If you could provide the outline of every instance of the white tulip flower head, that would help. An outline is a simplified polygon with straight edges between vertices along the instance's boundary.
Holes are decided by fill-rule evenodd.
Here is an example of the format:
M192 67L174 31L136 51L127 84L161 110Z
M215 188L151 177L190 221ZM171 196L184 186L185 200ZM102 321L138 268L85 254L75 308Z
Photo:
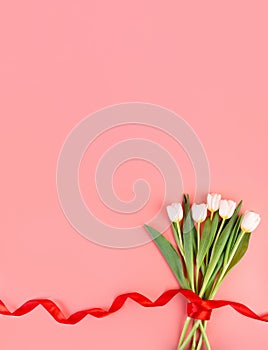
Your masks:
M218 193L212 194L209 193L207 196L207 201L208 209L210 212L214 212L218 210L219 210L221 198L221 194L216 194Z
M192 207L191 208L192 217L195 222L200 223L204 221L206 219L207 215L207 204L204 203L200 204L193 203Z
M233 215L236 208L237 203L231 200L221 200L220 202L219 215L224 219L228 219Z
M166 207L169 218L172 222L181 221L183 217L183 209L181 203L173 203L170 205Z
M244 215L242 219L241 226L242 231L247 232L252 232L256 229L259 224L261 219L259 214L256 213L251 211L247 211Z

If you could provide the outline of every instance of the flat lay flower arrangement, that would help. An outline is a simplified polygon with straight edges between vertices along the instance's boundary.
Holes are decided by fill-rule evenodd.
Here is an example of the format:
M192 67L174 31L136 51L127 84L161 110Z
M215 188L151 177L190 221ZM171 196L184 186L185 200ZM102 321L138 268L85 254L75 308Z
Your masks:
M239 213L243 202L237 203L231 200L221 199L221 194L208 194L206 203L199 204L193 203L191 206L189 196L185 195L182 203L173 203L167 207L167 212L172 224L172 228L176 246L172 245L166 238L153 228L147 225L145 227L153 239L169 265L182 289L190 290L204 300L213 300L224 279L235 265L239 262L247 251L251 234L260 223L260 215L252 211L247 211L243 214ZM188 348L194 350L200 350L204 344L207 349L211 349L206 331L207 320L197 319L187 316L181 334L178 345L178 350L182 350Z
M229 306L242 315L260 321L268 322L268 313L261 315L257 314L246 306L238 302L223 300L215 300L214 298L223 280L235 265L241 260L248 248L251 234L260 223L260 215L250 210L240 215L242 200L239 204L231 200L222 200L220 194L208 194L206 203L199 204L193 203L191 206L189 196L185 195L182 203L173 203L167 207L167 213L171 221L172 230L175 240L175 245L171 244L160 232L147 225L144 226L156 244L169 265L181 288L165 290L154 302L137 291L120 294L116 297L109 308L94 307L82 309L67 316L53 300L45 298L28 300L11 312L2 300L0 300L0 315L17 317L22 316L41 306L59 323L67 325L75 325L88 315L98 318L106 317L120 310L124 305L127 299L131 299L143 307L161 307L165 305L176 295L181 294L188 300L187 309L187 316L178 343L177 350L189 349L194 350L201 350L201 348L211 349L206 331L207 322L210 318L213 309Z

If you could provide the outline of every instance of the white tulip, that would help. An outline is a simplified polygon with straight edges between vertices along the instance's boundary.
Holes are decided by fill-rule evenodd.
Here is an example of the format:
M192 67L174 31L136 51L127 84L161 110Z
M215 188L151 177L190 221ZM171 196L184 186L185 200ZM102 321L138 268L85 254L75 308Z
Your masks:
M215 212L215 211L219 210L221 198L221 194L210 194L210 192L207 196L207 202L208 208L211 212Z
M224 219L229 219L233 214L236 208L236 202L235 202L231 200L221 200L220 202L219 215Z
M259 224L261 219L259 214L255 213L256 212L247 211L244 215L242 219L241 226L242 231L247 232L253 232Z
M195 222L200 223L204 221L206 219L207 215L207 204L204 203L200 204L193 203L192 208L191 206L192 217Z
M166 207L169 218L172 222L181 221L183 217L183 209L181 203L173 203L170 205Z

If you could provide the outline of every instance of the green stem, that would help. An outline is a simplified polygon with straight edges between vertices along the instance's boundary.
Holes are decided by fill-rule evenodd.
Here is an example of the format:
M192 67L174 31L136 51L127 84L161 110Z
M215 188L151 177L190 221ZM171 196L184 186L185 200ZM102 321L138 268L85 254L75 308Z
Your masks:
M216 235L215 240L213 244L212 250L211 252L210 261L212 258L214 253L215 247L216 244L221 232L226 219L224 218L223 218L219 229Z
M211 348L206 332L207 321L204 321L204 326L201 320L198 326L200 330L201 333L200 336L197 346L197 348L195 345L195 350L200 350L202 346L204 340L207 349L210 350L211 350ZM194 338L196 331L196 329L193 336ZM195 321L195 323L198 322L200 321Z
M187 345L193 337L192 349L196 350L200 350L204 340L207 350L211 350L210 344L207 336L206 331L207 321L196 320L194 321L194 325L188 335L184 342L180 341L185 338L186 330L187 330L191 319L190 320L188 316L187 319L189 319L189 322L187 322L187 326L184 326L183 333L180 340L177 350L183 350ZM198 343L196 348L196 335L198 327L200 330L201 334ZM204 321L204 326L203 324Z
M177 229L178 229L178 233L180 244L182 248L184 254L183 244L182 237L182 235L179 221L176 221Z
M198 222L197 225L197 252L199 250L200 240L200 228L201 222Z
M197 330L196 330L193 335L192 342L192 350L196 350L196 336Z
M198 344L196 350L200 350L202 346L203 340L203 338L202 333L201 333ZM203 324L204 331L206 331L207 323L207 321L204 321L204 326Z
M198 292L199 284L198 286L199 282L198 284L199 280L199 269L196 265L196 293L198 293Z
M196 321L194 325L188 335L183 343L179 348L178 346L178 350L182 350L185 349L185 348L191 339L194 333L199 326L201 322L199 319L198 321Z
M203 339L201 338L202 336L206 345L206 348L209 350L211 350L210 344L208 338L204 327L202 323L203 322L200 322L199 327L201 332L201 336L200 339Z
M205 257L205 264L208 265L209 259L209 257L208 252Z
M227 264L229 257L231 246L232 241L230 240L228 243L227 248L226 246L226 250L224 258L224 266ZM241 233L244 231L240 230L239 233ZM239 237L239 234L238 235Z
M224 278L227 271L234 256L244 235L244 233L246 232L242 231L235 244L232 251L227 263L223 266L223 269L220 275L216 284L215 285L211 294L211 297L214 298Z
M207 321L203 322L199 320L196 320L191 330L186 338L183 342L181 341L179 345L178 350L183 350L191 340L193 337L192 349L200 350L202 346L203 340L207 349L211 350L208 338L206 334ZM208 299L213 299L215 296L224 278L228 272L228 269L243 238L245 232L242 231L237 240L233 248L229 257L224 261L223 268L217 281L213 289L209 294ZM219 237L224 225L225 219L222 220L222 221L214 242L211 254L211 258L213 254L215 245ZM196 347L196 334L199 327L201 334ZM198 224L198 230L197 246L199 246L200 231L200 227ZM197 270L196 276L196 280L197 292L198 290L198 275L199 271ZM190 322L189 320L187 328L184 333L182 340L184 339L187 330ZM206 286L202 286L202 288L206 289ZM229 250L228 253L229 256Z
M210 261L212 261L213 256L215 248L216 243L222 230L224 223L226 219L223 218L219 229L218 231L214 242L213 245L210 257ZM199 295L202 299L202 295L203 296L209 282L209 279L204 285L204 282L200 291Z
M198 222L197 227L197 252L199 251L200 241L200 224L202 223ZM199 282L199 268L196 263L196 291L198 294Z
M178 345L178 350L179 350L182 343L183 343L184 339L185 336L190 323L191 319L190 317L187 317L185 321L184 326L182 330Z
M175 239L181 254L185 261L185 255L183 245L182 236L181 232L180 225L179 221L177 221L175 222L177 229L177 234L175 234Z

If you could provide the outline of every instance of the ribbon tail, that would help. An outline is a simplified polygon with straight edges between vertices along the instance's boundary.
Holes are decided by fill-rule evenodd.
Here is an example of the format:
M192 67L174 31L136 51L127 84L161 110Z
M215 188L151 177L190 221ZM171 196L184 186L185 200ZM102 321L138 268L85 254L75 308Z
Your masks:
M189 301L187 311L188 309L188 316L194 318L204 320L209 320L212 310L218 308L226 306L231 306L234 310L243 315L250 318L266 322L268 322L268 314L258 315L246 306L240 303L222 300L203 300L191 290L179 289L172 289L164 292L154 301L137 292L134 292L122 294L116 297L109 309L97 308L92 308L78 311L72 314L67 317L56 303L48 299L34 299L27 301L13 312L10 311L2 301L0 301L0 315L13 316L22 316L30 312L40 305L59 323L71 325L77 324L79 322L88 315L98 318L102 318L110 315L116 312L122 308L127 300L130 299L143 307L159 307L165 305L178 294L182 294Z

